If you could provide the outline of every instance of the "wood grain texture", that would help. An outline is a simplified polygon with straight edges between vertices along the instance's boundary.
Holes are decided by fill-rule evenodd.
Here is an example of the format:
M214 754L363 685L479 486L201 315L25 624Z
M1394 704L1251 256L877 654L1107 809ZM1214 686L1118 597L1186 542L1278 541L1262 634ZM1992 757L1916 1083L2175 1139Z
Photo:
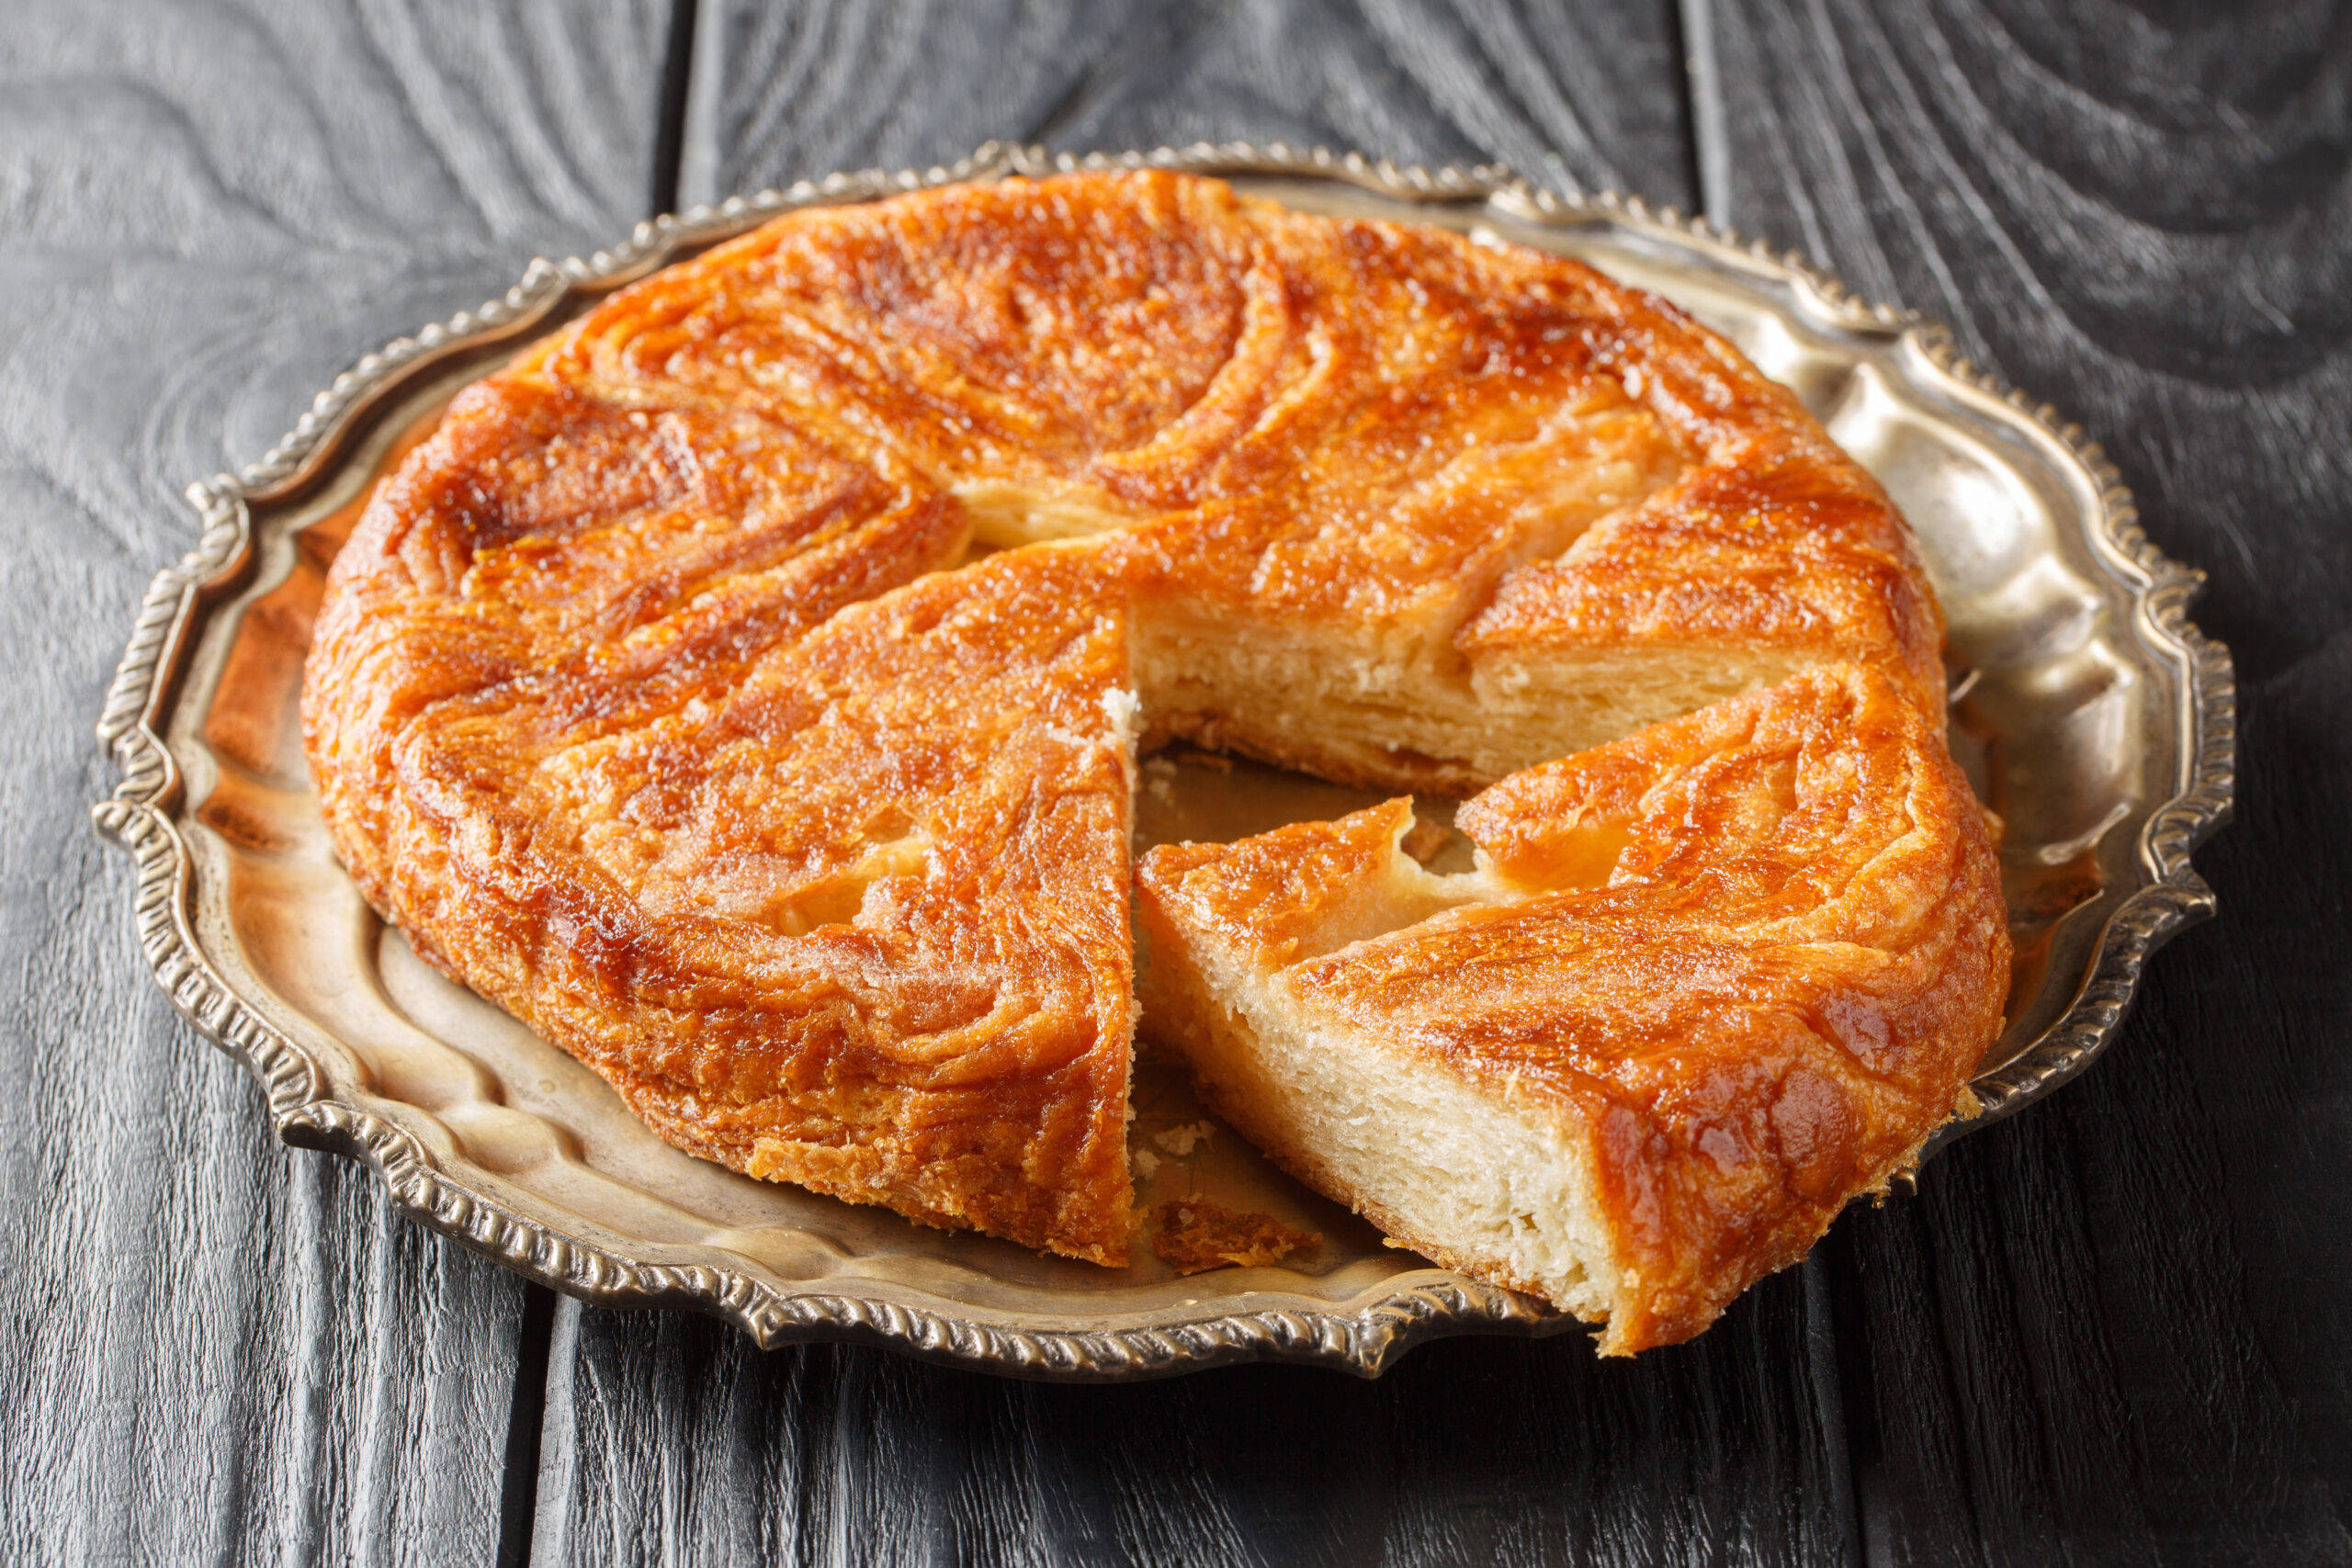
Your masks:
M2343 740L2352 674L2352 546L2343 526L2352 461L2352 27L2342 7L2291 4L2233 9L1997 0L1713 0L1708 24L1723 85L1730 186L1710 197L1740 230L1807 249L1863 291L1951 321L1968 352L2086 423L2119 463L2157 541L2213 575L2197 616L2238 656L2242 734L2239 820L2198 858L2221 897L2222 918L2158 957L2132 1022L2093 1072L2043 1106L1961 1145L1928 1171L1918 1201L1849 1218L1830 1253L1864 1534L1873 1562L2352 1562L2352 1409L2343 1379L2352 1316L2352 749Z
M495 1546L521 1287L512 1277L394 1217L375 1177L343 1161L278 1147L246 1075L179 1022L137 956L129 861L91 832L86 807L113 785L90 728L147 581L195 539L184 483L261 454L334 372L378 341L477 302L517 275L532 252L604 242L642 213L663 12L658 5L508 7L37 2L12 6L0 34L0 508L10 527L0 579L0 626L18 667L0 722L0 971L10 994L0 1038L0 1557L8 1561L487 1560Z
M738 1331L699 1319L559 1305L535 1561L614 1562L1313 1564L1710 1562L1817 1564L1848 1561L1843 1454L1803 1349L1811 1322L1804 1271L1769 1280L1701 1340L1625 1363L1600 1363L1581 1337L1536 1343L1468 1338L1423 1348L1374 1383L1319 1369L1236 1367L1158 1383L1100 1387L1028 1384L927 1365L880 1352L825 1345L760 1353Z
M876 6L841 0L777 7L749 0L702 0L681 199L700 202L840 169L949 162L987 140L1035 141L1080 152L1232 140L1319 144L1431 164L1500 160L1562 187L1621 188L1688 208L1694 198L1669 7L1650 0L1122 0L1115 4L1031 5L959 0Z

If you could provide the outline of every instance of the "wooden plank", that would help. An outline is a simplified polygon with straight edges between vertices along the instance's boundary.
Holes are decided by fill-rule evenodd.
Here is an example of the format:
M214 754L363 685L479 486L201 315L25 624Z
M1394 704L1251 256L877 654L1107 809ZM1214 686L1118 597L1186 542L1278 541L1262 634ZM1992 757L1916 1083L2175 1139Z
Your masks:
M1456 1340L1423 1348L1375 1383L1317 1369L1246 1366L1140 1385L1083 1387L1023 1383L830 1345L761 1353L735 1330L684 1314L622 1314L560 1303L535 1557L548 1562L1065 1562L1532 1563L1714 1561L1809 1564L1846 1561L1842 1449L1822 1421L1803 1348L1809 1324L1804 1275L1770 1280L1696 1344L1602 1365L1584 1341Z
M1549 6L1508 0L1261 0L1242 6L1177 0L1042 7L950 0L884 6L841 0L782 8L745 0L703 0L680 196L701 202L845 167L916 166L954 160L986 140L1033 141L1078 151L1241 140L1325 145L1430 164L1499 160L1561 187L1621 188L1688 208L1695 198L1670 11L1654 0L1582 0Z
M0 42L0 500L8 525L0 622L14 657L0 763L0 965L14 990L0 1043L0 1556L17 1562L287 1559L487 1561L496 1548L520 1282L393 1216L374 1177L343 1161L277 1146L246 1076L178 1021L137 956L129 861L91 832L86 810L114 782L90 735L104 689L149 577L194 541L181 485L262 453L335 371L379 341L478 302L517 275L532 253L606 243L644 210L663 13L660 5L444 9L33 0L12 6Z
M2050 1104L1960 1145L1928 1173L1919 1199L1850 1221L1831 1258L1863 1521L1872 1561L2352 1561L2352 1405L2344 1384L2351 1319L2352 938L2343 879L2351 863L2352 560L2341 517L2352 483L2352 164L2346 153L2352 35L2316 8L2038 7L1977 0L1715 0L1685 7L1717 71L1727 182L1707 203L1745 231L1805 248L1864 292L1949 320L1969 353L2084 422L2120 466L2158 542L2213 574L2199 618L2235 650L2243 687L2239 820L2199 857L2223 913L2158 958L2133 1021L2106 1060Z
M1458 1341L1419 1350L1376 1384L1298 1367L1237 1368L1147 1386L1082 1388L1019 1384L839 1346L758 1353L736 1332L698 1319L558 1306L534 1552L546 1561L1479 1562L1844 1560L1851 1529L1826 1303L1817 1277L1795 1273L1769 1283L1697 1346L1602 1366L1584 1341ZM1351 145L1400 158L1510 161L1562 183L1629 185L1667 201L1691 197L1668 13L1652 6L1579 4L1544 21L1506 6L1125 6L1034 11L1001 6L771 8L704 0L680 193L690 201L843 167L942 161L995 136L1082 148L1236 137Z

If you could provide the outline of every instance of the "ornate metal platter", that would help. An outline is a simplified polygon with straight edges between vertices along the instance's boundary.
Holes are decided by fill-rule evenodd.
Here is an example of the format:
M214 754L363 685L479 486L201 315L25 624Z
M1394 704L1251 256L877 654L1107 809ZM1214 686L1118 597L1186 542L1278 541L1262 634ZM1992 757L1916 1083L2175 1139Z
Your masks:
M1192 1101L1180 1071L1141 1061L1136 1094L1140 1201L1201 1194L1321 1234L1288 1264L1178 1278L1142 1247L1129 1269L1110 1271L741 1178L662 1145L594 1075L498 1010L432 973L365 906L330 852L301 751L296 695L324 570L379 472L428 430L454 390L618 287L781 211L956 181L1096 166L1164 165L1227 175L1250 191L1315 211L1425 221L1577 255L1677 301L1796 390L1892 492L1917 528L1951 626L1954 750L2007 825L2004 869L2019 955L2007 1032L1975 1079L1989 1120L2053 1090L2113 1037L2150 950L2213 905L2188 856L2231 806L2233 693L2228 655L2185 619L2199 576L2150 547L2113 472L2076 430L1958 360L1940 328L1855 300L1822 271L1631 199L1555 197L1496 169L1429 171L1236 145L1080 160L993 145L949 169L840 175L643 225L614 252L532 268L506 296L362 358L258 465L191 487L202 540L149 592L98 728L124 777L95 818L137 859L140 940L159 981L195 1024L254 1072L283 1138L364 1158L411 1215L527 1275L594 1303L687 1304L732 1319L765 1345L812 1337L859 1339L1019 1375L1074 1380L1155 1376L1248 1359L1315 1359L1374 1376L1419 1339L1476 1330L1548 1335L1574 1325L1536 1302L1439 1270L1276 1173ZM1224 838L1351 808L1371 797L1261 769L1156 762L1140 809L1145 838Z

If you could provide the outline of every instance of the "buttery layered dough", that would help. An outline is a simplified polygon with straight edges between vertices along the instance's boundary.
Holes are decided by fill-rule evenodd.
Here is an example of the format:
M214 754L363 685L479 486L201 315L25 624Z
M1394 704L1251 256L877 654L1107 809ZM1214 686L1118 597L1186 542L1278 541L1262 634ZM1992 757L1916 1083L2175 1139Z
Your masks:
M664 1138L736 1168L1108 1264L1125 1261L1131 1216L1123 1132L1135 1017L1127 843L1136 751L1178 737L1379 788L1513 791L1533 767L1830 662L1858 666L1939 751L1941 624L1901 519L1789 395L1669 307L1568 260L1435 230L1309 217L1178 175L1133 173L964 186L793 215L623 291L464 395L378 492L332 571L304 688L306 739L334 840L369 901L435 962L595 1067ZM1537 1273L1510 1277L1581 1311L1637 1311ZM1951 1106L1939 1075L1918 1089L1909 1148Z
M1146 1015L1181 1041L1205 1096L1231 1122L1312 1186L1351 1203L1396 1237L1462 1271L1535 1292L1608 1326L1603 1350L1626 1351L1697 1334L1750 1281L1801 1257L1850 1196L1880 1186L1963 1100L1971 1070L1997 1031L2010 959L1996 864L1970 789L1928 721L1876 671L1832 666L1506 780L1464 805L1458 821L1480 852L1477 872L1431 875L1398 847L1414 820L1407 800L1228 845L1161 846L1142 863L1140 905L1152 946Z

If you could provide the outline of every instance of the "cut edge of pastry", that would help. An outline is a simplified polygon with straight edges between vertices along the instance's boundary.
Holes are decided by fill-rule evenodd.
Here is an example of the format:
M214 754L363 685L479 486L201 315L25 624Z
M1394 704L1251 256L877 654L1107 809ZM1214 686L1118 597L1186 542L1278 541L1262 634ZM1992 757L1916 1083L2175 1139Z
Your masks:
M1513 649L1483 657L1462 671L1442 670L1418 649L1297 626L1241 626L1188 620L1153 607L1138 615L1130 645L1149 730L1146 747L1178 739L1361 787L1468 795L1529 767L1585 750L1726 699L1759 691L1835 658L1838 649L1800 646L1738 649L1659 642L1621 649Z
M1184 1055L1203 1098L1238 1130L1302 1182L1356 1209L1398 1245L1460 1273L1544 1297L1578 1318L1596 1324L1618 1315L1630 1284L1601 1208L1589 1135L1554 1110L1517 1104L1419 1053L1404 1053L1299 1001L1283 983L1280 970L1351 943L1414 925L1452 907L1507 899L1509 890L1484 871L1441 876L1423 869L1402 847L1415 817L1401 797L1329 827L1348 829L1359 852L1346 897L1292 941L1269 948L1188 940L1170 917L1164 894L1149 886L1140 904L1152 954L1144 977L1144 1030Z

